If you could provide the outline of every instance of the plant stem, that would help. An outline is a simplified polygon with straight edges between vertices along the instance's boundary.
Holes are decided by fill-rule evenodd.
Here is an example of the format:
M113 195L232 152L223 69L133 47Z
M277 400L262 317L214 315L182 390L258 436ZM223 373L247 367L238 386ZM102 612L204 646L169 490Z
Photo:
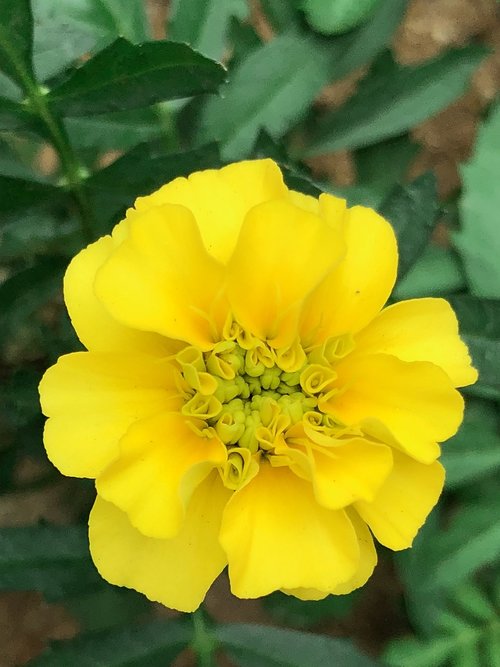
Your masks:
M54 115L46 99L47 90L41 88L32 74L18 57L15 49L11 45L4 33L0 28L0 36L3 36L2 45L17 73L25 95L27 105L43 124L46 129L51 142L59 157L65 180L79 210L81 227L83 236L88 242L94 240L93 227L93 213L82 183L88 175L86 169L74 151L62 121Z
M200 609L192 614L194 633L192 647L197 657L199 667L215 667L214 651L216 647L216 642L206 623L203 611Z

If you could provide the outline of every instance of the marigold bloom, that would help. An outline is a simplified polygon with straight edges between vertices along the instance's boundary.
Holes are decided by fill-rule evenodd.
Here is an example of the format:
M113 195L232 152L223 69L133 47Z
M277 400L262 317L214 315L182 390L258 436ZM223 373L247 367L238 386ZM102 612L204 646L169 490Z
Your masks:
M366 583L377 559L372 536L392 550L407 548L440 495L444 478L438 443L454 435L462 419L463 400L455 388L473 383L477 378L448 302L426 297L384 307L396 279L397 246L391 226L375 212L363 207L346 208L345 201L324 193L317 199L287 189L276 163L263 160L242 162L176 179L148 197L141 197L113 231L79 253L70 264L64 282L65 299L75 330L88 351L65 355L44 376L40 388L46 423L45 442L49 457L64 475L96 478L97 498L89 520L91 553L101 575L113 584L131 587L168 606L189 612L199 605L213 581L227 564L233 594L250 599L278 590L309 600L348 592Z

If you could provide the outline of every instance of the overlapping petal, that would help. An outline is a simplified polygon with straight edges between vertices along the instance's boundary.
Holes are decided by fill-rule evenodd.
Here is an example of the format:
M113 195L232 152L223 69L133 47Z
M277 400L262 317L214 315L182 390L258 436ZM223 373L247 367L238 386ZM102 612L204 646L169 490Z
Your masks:
M471 360L466 346L459 337L457 319L449 303L441 298L422 298L400 302L386 308L364 329L356 336L356 353L363 354L384 353L393 355L405 361L428 361L442 368L447 374L455 387L468 386L477 380L477 372L471 365Z
M321 591L328 591L353 577L359 565L360 551L355 531L344 510L332 511L319 506L314 497L310 483L299 478L287 468L273 468L267 463L261 463L258 475L232 496L225 510L219 539L228 557L231 588L234 594L243 598L256 598L280 589L315 589Z
M360 423L364 430L373 436L401 448L411 456L424 463L430 463L438 457L440 450L438 444L455 434L463 418L463 399L452 386L450 380L443 370L428 362L404 362L392 355L374 355L347 357L337 366L339 393L332 395L322 406L342 422L349 424Z
M242 226L236 247L227 267L227 290L233 312L242 326L263 340L269 340L274 347L281 347L289 344L297 337L297 321L302 301L340 259L344 249L340 234L320 217L299 208L284 200L275 200L256 206L248 213Z
M163 411L178 409L182 402L176 388L171 364L167 360L146 355L137 355L78 352L61 357L56 364L46 371L40 385L41 402L44 414L49 418L45 426L44 441L48 457L63 474L79 477L96 477L119 453L118 442L131 424L138 420Z
M89 350L97 352L119 352L132 353L137 352L164 356L175 351L177 343L157 334L133 329L122 324L113 318L96 296L94 289L94 284L97 271L110 256L116 246L116 241L110 236L104 236L84 249L73 258L66 271L64 281L64 299L74 328L80 340Z
M149 196L137 199L135 206L138 211L146 211L152 207L164 204L177 204L189 209L193 214L200 229L205 247L212 256L223 263L227 262L236 244L240 228L247 213L253 206L272 199L286 198L288 193L278 166L270 159L254 161L244 161L229 165L219 170L207 170L195 173L186 178L177 178Z
M307 344L319 344L329 337L358 332L371 321L387 301L395 281L397 270L397 249L395 235L388 222L371 209L357 206L349 210L343 218L343 229L346 246L346 253L342 260L309 296L302 311L300 327L302 338Z
M127 513L131 524L146 536L158 538L169 538L178 534L185 512L185 508L198 484L207 476L216 465L222 465L226 459L226 449L220 440L209 432L203 437L191 427L180 413L162 413L136 423L128 431L121 440L119 457L106 468L97 479L96 485L99 495ZM193 419L193 426L202 427L202 422L196 424Z
M209 587L222 570L227 562L218 540L222 512L230 494L222 485L218 473L213 472L198 486L188 506L182 528L178 535L171 539L157 539L145 536L131 525L126 514L113 505L98 496L89 518L89 533L91 554L98 571L108 581L116 585L132 588L143 593L151 600L160 602L169 607L186 612L194 611L202 601Z
M358 499L372 500L392 468L392 457L391 450L388 446L374 443L358 438L354 438L341 445L314 449L313 455L313 482L316 499L323 506L332 509L339 509L347 506Z
M400 550L410 547L419 529L438 500L444 484L445 472L439 461L425 466L402 453L394 451L394 468L372 502L358 501L353 505L361 517L368 525L379 542L393 550Z
M227 314L223 292L223 268L205 250L196 221L188 209L179 206L166 205L150 209L146 213L133 215L129 222L129 235L114 251L97 273L95 284L96 294L114 318L127 326L144 331L150 331L198 345L201 349L209 349L217 338L217 334L223 327Z

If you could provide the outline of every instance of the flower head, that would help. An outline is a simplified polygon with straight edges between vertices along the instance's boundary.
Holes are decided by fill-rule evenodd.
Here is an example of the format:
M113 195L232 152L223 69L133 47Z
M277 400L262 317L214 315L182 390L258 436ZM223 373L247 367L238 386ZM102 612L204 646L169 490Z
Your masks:
M45 443L49 457L65 475L96 478L97 498L89 521L91 553L102 576L112 583L133 588L168 606L187 611L197 608L213 581L227 564L233 593L247 599L280 590L307 600L348 592L365 583L377 562L372 536L394 551L408 547L440 495L444 478L438 443L454 435L462 419L462 398L455 388L475 382L476 377L449 304L441 299L416 299L384 307L396 278L397 251L393 228L380 216L366 207L346 208L345 201L324 193L317 199L287 189L277 166L269 160L243 162L174 180L149 196L140 198L113 231L79 253L68 267L64 285L65 299L75 330L88 351L65 355L45 375L41 385L42 406L47 417Z

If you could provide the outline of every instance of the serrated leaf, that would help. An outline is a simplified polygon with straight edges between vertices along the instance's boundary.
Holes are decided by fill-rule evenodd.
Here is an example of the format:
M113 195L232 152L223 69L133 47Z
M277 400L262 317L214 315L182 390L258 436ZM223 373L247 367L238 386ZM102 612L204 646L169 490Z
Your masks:
M67 594L84 590L89 586L100 582L100 578L92 564L89 556L87 530L82 526L31 526L18 528L0 528L0 590L9 591L22 591L35 590L41 592L50 599L57 599Z
M218 60L222 58L226 45L226 38L231 17L236 16L241 19L245 18L248 12L248 6L244 0L175 0L171 9L171 16L167 25L167 33L170 40L181 42L185 42L208 57Z
M463 423L458 433L444 444L441 461L446 470L446 485L448 489L454 489L464 484L473 482L484 476L493 474L500 469L500 422L496 407L490 402L470 399L472 400L467 404Z
M161 619L106 633L77 638L66 642L53 645L38 658L29 663L30 667L95 667L99 665L107 667L165 667L172 664L177 655L184 649L191 639L191 627L182 621L169 621Z
M459 320L462 335L468 346L474 365L478 369L479 377L476 383L467 389L468 393L486 398L500 399L500 300L476 298L472 296L464 295L449 298Z
M359 0L355 3L350 0L330 0L328 3L323 0L303 0L301 6L305 13L308 23L316 30L325 34L339 34L347 31L366 21L380 0Z
M403 278L427 246L431 233L436 223L439 210L437 196L437 186L435 176L429 172L419 177L410 184L396 186L379 208L379 213L390 222L394 229L398 242L399 261L398 266L398 279Z
M64 193L62 190L50 184L39 181L31 181L14 177L0 175L0 214L7 214L25 208L43 203L46 199L59 199Z
M472 45L451 51L438 58L415 67L404 67L399 65L386 53L377 62L358 88L358 92L339 109L330 113L321 119L305 152L305 156L314 156L345 148L355 148L369 145L381 140L401 134L440 111L465 92L472 74L488 52L484 47Z
M220 141L223 159L238 159L248 154L260 130L264 129L275 139L279 138L296 122L302 117L317 94L329 79L331 68L330 62L331 56L327 48L310 37L293 33L285 33L251 52L235 69L229 82L222 91L224 97L210 100L202 113L199 141Z
M272 627L244 624L233 624L216 627L215 635L233 661L241 667L311 667L324 667L331 664L337 664L343 667L376 667L376 661L364 655L348 641L317 635Z
M498 213L500 205L500 193L498 187L498 175L500 168L500 105L498 105L480 129L473 157L461 170L462 175L463 189L460 201L461 229L453 235L454 242L463 259L471 291L474 295L492 298L500 298L500 235L498 231Z
M24 89L26 82L26 77L33 78L32 58L33 38L33 20L31 9L30 0L0 0L0 68L14 81Z
M123 38L119 38L71 73L67 79L48 93L47 100L58 113L68 116L82 116L150 106L164 100L181 98L208 92L215 92L225 78L225 71L223 67L199 54L186 45L165 41L147 42L135 45Z

